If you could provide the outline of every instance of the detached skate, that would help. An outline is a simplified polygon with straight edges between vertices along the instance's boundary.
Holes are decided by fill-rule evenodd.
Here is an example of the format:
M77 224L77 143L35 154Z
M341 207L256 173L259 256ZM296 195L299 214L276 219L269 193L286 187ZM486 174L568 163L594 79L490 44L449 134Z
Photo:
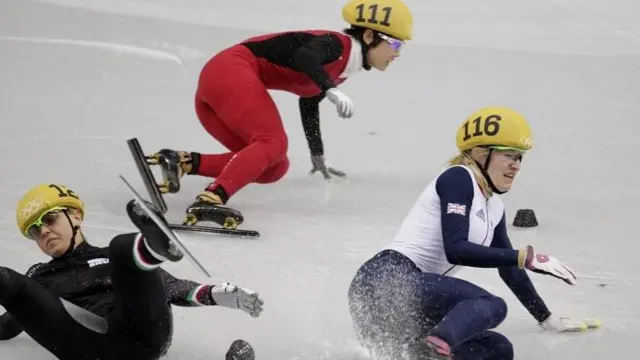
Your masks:
M200 157L199 153L190 153L164 149L146 157L136 137L127 141L132 156L152 202L163 214L169 210L162 194L177 193L180 189L180 179L186 174L195 174L199 165ZM241 213L224 205L220 199L208 200L200 197L187 211L183 224L168 224L172 230L181 230L222 234L251 237L259 237L260 233L254 230L244 230L236 228L244 221ZM158 184L149 165L157 165L161 167L163 182ZM195 224L202 221L216 222L221 227L205 226L196 226Z

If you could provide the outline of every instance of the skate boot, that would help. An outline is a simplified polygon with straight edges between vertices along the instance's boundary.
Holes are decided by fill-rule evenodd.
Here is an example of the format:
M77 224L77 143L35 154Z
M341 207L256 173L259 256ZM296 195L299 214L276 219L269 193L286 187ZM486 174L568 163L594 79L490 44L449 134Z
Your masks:
M196 202L187 208L184 221L184 225L194 225L200 221L207 221L214 222L227 229L236 229L244 220L243 215L238 211L225 206L224 202L221 196L210 190L205 190L196 197Z
M418 341L411 345L409 351L409 359L414 360L452 360L452 357L450 347L445 341L434 336L428 336L426 339Z
M195 174L198 168L201 154L192 152L178 151L167 149L163 149L154 154L147 156L147 163L151 165L159 165L162 171L163 180L163 184L158 184L158 188L161 194L172 193L177 193L180 189L180 178L186 174Z
M129 217L132 222L141 232L147 245L156 253L170 261L175 262L182 259L183 253L176 247L162 230L146 213L137 203L134 199L127 203L126 210ZM168 227L168 223L160 211L151 202L144 202Z

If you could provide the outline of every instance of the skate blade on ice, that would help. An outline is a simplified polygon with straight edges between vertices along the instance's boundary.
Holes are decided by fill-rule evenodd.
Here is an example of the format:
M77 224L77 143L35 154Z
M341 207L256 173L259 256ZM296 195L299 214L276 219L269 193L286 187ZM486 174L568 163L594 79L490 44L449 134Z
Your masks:
M140 206L147 214L160 228L169 238L172 243L177 247L190 259L197 269L203 272L209 279L211 276L207 270L202 265L197 259L186 247L175 233L152 211L148 207L143 199L135 190L123 175L119 175L120 179L124 182L132 196L133 196Z

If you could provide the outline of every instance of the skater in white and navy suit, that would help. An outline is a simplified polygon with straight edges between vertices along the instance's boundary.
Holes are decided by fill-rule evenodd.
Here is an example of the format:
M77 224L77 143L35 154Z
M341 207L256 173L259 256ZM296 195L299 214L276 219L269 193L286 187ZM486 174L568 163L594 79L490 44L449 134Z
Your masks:
M491 330L499 325L507 316L507 306L504 300L467 281L452 277L460 267L497 268L500 277L542 328L553 331L578 331L599 326L599 322L590 320L576 321L561 319L552 314L528 277L526 270L557 277L571 285L576 285L576 277L570 269L555 258L536 253L531 245L519 250L513 249L507 233L504 205L497 195L508 191L520 169L523 156L532 146L532 134L526 119L519 113L504 107L488 107L475 112L458 129L456 142L460 152L449 164L424 190L398 230L392 243L363 264L357 272L349 289L349 306L356 332L362 344L380 359L445 360L509 360L514 358L514 350L510 341L503 335Z

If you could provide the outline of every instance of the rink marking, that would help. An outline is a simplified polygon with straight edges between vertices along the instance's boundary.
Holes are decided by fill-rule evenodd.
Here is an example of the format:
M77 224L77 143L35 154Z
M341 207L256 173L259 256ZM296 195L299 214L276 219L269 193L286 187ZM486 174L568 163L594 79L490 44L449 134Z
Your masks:
M117 43L83 40L78 40L59 38L47 38L27 37L5 36L0 35L0 40L37 43L46 44L51 44L68 45L102 49L111 51L117 53L124 53L136 55L143 57L157 60L170 61L180 64L182 63L181 59L175 55L163 51L140 47L136 46Z

